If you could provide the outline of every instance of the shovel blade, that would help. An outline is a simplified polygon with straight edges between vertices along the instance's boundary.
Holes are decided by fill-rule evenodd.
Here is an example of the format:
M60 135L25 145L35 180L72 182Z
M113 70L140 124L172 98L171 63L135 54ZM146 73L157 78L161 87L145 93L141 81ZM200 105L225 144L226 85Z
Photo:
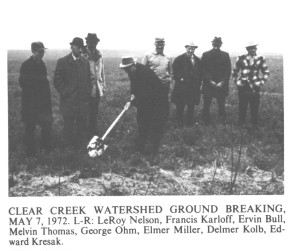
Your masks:
M87 147L88 151L88 155L92 158L94 158L103 154L103 152L107 149L108 145L104 144L104 141L100 138L98 136L94 136L90 141Z

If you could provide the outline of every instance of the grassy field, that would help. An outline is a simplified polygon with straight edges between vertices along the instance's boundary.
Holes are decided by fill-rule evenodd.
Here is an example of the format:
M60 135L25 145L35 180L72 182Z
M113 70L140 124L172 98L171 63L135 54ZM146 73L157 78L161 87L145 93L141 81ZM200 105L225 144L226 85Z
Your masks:
M283 73L283 60L281 56L268 56L267 61L271 73L269 81L262 89L260 111L260 131L252 131L250 126L242 129L237 126L238 104L237 90L231 81L230 86L230 94L226 102L227 120L225 126L217 124L217 109L215 101L211 110L213 123L209 126L205 126L200 119L203 102L195 110L196 119L198 123L194 126L181 129L176 126L174 118L175 108L171 103L170 110L170 115L159 156L159 163L152 164L150 157L142 156L134 151L134 140L136 133L136 111L134 107L128 111L107 138L109 147L103 155L96 159L90 159L85 151L63 150L62 133L63 123L59 108L59 97L52 83L55 68L57 59L67 53L63 51L51 51L44 58L47 68L52 94L53 118L53 143L54 149L49 155L39 152L35 158L25 158L22 142L23 134L23 125L20 120L20 112L21 90L18 83L19 71L22 62L31 54L26 51L21 52L9 51L8 56L9 150L9 174L12 181L9 191L10 196L107 195L197 195L220 194L284 194L284 140ZM99 135L103 134L111 123L122 110L129 97L129 82L125 73L119 69L120 56L111 52L104 55L107 90L101 102L98 126ZM232 63L236 62L233 57Z

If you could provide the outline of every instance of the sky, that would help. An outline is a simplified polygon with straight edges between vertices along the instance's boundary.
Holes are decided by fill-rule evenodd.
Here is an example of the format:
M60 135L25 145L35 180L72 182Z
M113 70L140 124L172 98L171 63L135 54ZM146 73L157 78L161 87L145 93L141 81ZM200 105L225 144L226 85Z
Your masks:
M198 1L178 0L171 1L155 0L140 1L136 0L93 0L71 1L59 0L42 1L38 0L4 0L4 15L1 15L1 23L4 28L6 49L29 49L32 41L42 41L48 49L69 49L69 44L75 36L86 38L87 33L96 33L101 40L98 46L100 49L153 50L154 37L164 37L166 42L166 49L170 51L184 51L184 45L190 41L194 41L199 47L196 52L208 50L211 46L212 39L216 36L222 37L224 50L233 52L244 51L244 48L249 41L253 41L259 44L258 49L263 52L274 53L282 53L285 46L285 30L288 30L286 23L287 11L287 1L279 0L245 0L241 1L233 0L202 0Z

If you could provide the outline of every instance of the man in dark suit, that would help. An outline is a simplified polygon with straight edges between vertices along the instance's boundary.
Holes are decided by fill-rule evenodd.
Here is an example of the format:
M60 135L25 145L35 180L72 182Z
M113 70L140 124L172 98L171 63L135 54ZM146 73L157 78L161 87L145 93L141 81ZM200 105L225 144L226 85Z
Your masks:
M32 156L36 153L34 137L35 129L38 124L41 128L41 147L45 150L49 151L51 147L51 128L52 120L51 97L49 82L47 78L47 69L42 59L46 49L42 42L33 42L31 45L32 56L22 64L20 71L19 83L22 90L22 108L21 112L22 120L25 124L25 132L24 141L26 148L26 156Z
M152 144L151 150L154 155L158 153L161 139L163 135L165 123L167 119L168 96L167 95L160 80L154 72L148 67L138 63L136 63L133 57L123 57L120 66L128 75L131 83L131 98L133 104L137 109L138 136L136 142L136 147L137 151L144 153L145 144L149 138Z
M83 43L83 39L77 37L70 43L72 52L66 56L58 60L54 77L54 85L60 96L60 108L64 121L64 134L65 144L68 146L76 146L80 147L83 143L87 141L86 135L87 123L86 124L89 107L89 100L92 86L89 61L81 55L84 44ZM76 126L76 135L74 135L74 129Z
M183 126L184 121L183 116L185 106L187 106L187 115L186 124L190 126L193 124L193 119L194 107L199 104L200 98L200 89L202 77L201 64L200 59L194 55L195 49L199 47L192 42L191 42L185 46L187 52L177 57L176 58L173 63L173 71L175 82L175 84L172 95L172 102L176 104L176 118L180 126Z
M231 63L230 58L228 53L219 49L222 45L222 41L220 37L215 37L212 42L213 49L204 53L203 54L201 60L203 72L203 83L202 90L204 102L203 113L203 119L206 124L209 124L210 120L210 106L213 98L217 98L218 110L218 116L221 123L225 122L226 115L225 108L225 99L228 94L229 86L229 81L231 74Z

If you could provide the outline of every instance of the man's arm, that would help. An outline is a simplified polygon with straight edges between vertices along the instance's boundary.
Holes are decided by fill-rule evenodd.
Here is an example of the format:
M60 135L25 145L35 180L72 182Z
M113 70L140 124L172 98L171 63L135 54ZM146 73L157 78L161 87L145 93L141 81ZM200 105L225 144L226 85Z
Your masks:
M150 66L147 64L149 63L148 56L149 55L145 55L142 61L142 64L146 66Z
M101 60L101 76L102 80L103 90L107 89L106 88L105 74L104 67L104 61L102 56L100 62Z
M54 81L53 81L55 89L62 95L64 94L65 85L64 80L64 68L63 64L61 60L58 60L54 75Z
M261 84L265 84L265 83L268 79L270 74L269 69L266 63L266 61L264 57L262 57L262 61L261 66L262 64L261 70L262 74L263 74L261 82Z
M212 78L207 69L208 69L209 65L208 67L208 58L206 54L205 53L202 55L201 62L202 72L203 80L207 82L209 82L213 79Z
M20 87L22 88L28 85L29 85L30 79L29 80L29 75L32 75L28 73L28 68L26 63L23 63L20 69L19 80Z
M230 79L231 75L231 62L230 57L228 53L226 53L225 56L225 75L223 81L226 83L228 83Z
M170 83L173 79L173 65L172 60L173 59L169 58L168 65L168 72L170 79Z
M172 68L174 79L174 80L179 81L183 81L184 79L183 80L184 75L183 77L181 69L182 67L182 63L180 59L180 57L178 57L173 61Z

